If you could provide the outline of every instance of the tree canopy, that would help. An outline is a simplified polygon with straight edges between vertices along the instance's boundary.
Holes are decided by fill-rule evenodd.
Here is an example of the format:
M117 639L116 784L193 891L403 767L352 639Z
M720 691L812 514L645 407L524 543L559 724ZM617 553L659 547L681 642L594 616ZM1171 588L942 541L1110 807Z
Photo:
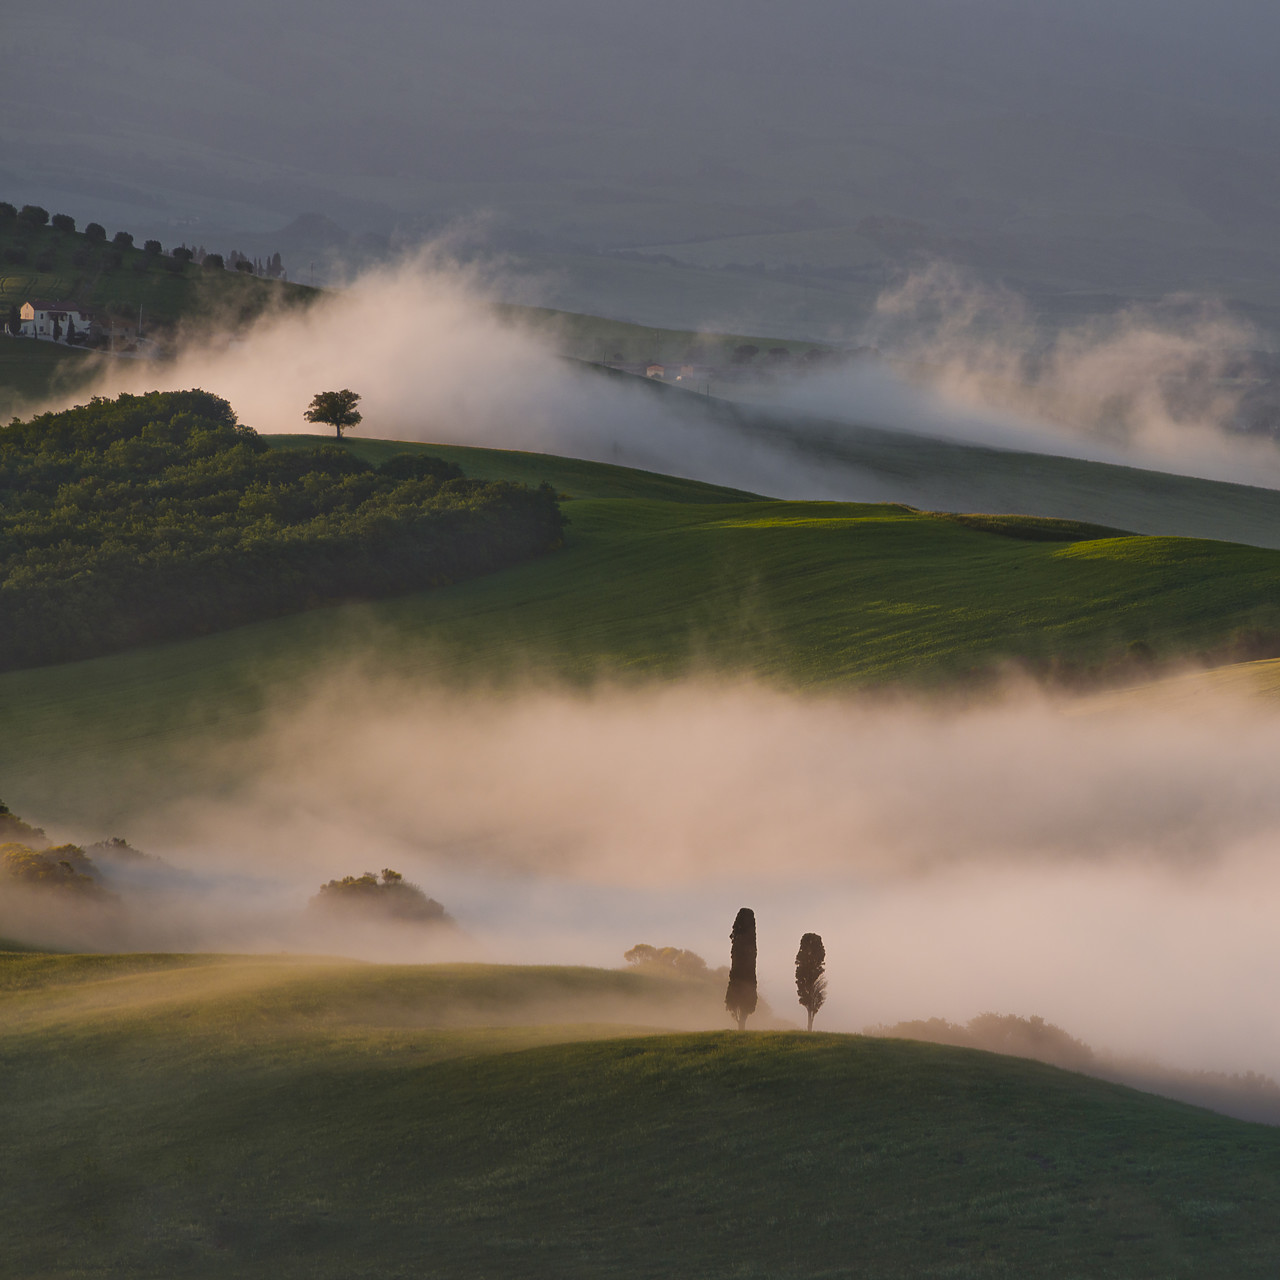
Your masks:
M808 1030L812 1030L814 1017L825 1002L826 994L825 961L825 947L819 934L806 932L802 937L795 964L795 972L798 1002L808 1013Z
M358 426L363 417L356 407L361 398L359 394L349 389L316 393L304 414L304 419L311 423L331 425L335 427L338 439L342 438L343 431Z
M311 450L274 450L251 429L239 424L229 403L202 390L102 399L0 428L0 669L80 658L153 641L199 634L339 600L373 599L458 581L532 558L560 546L564 524L553 490L469 479L440 459L394 456L378 469L331 443Z
M731 947L730 972L725 1000L726 1009L734 1016L740 1030L744 1029L747 1017L756 1010L758 1000L756 970L757 949L755 916L753 910L743 907L738 912L730 935Z
M452 924L452 919L438 901L427 896L421 888L405 880L399 872L384 867L380 877L372 872L331 880L322 886L311 902L312 908L317 910L358 914L417 924Z

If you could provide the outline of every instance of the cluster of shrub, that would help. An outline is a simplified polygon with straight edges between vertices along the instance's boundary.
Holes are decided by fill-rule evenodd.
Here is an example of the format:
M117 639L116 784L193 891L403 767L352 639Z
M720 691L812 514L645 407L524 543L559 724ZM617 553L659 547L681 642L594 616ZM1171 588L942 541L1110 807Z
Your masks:
M5 803L0 800L0 880L35 888L57 890L80 898L101 901L114 900L116 896L106 888L100 870L93 862L92 853L105 851L112 856L141 856L122 839L118 838L86 848L72 844L53 846L42 828L32 826L13 814Z
M564 521L553 489L470 479L441 459L405 452L375 468L339 446L274 450L251 429L239 424L229 403L202 390L102 399L0 428L0 669L89 657L141 643L185 637L338 601L376 598L455 582L530 559L560 546Z
M382 919L414 924L452 924L453 920L442 905L393 869L383 868L380 877L372 872L331 880L322 886L309 905L313 910L345 915L363 916L369 919Z

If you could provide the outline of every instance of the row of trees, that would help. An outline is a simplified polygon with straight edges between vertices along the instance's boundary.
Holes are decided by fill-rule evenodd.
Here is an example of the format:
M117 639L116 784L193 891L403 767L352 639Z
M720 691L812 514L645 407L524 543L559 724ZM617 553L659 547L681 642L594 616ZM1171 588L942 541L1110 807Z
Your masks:
M174 248L169 256L177 263L185 264L193 261L212 270L231 269L242 273L276 279L288 279L278 252L263 260L251 259L234 249L226 258L217 253L206 253L203 247L192 249L184 244ZM0 201L0 224L16 222L20 227L39 229L50 225L54 230L73 235L77 230L74 218L64 213L50 214L44 207L30 204L18 208L10 202ZM83 231L84 238L92 243L105 244L108 238L105 228L98 222L88 222ZM119 250L136 248L133 233L121 230L116 232L111 242ZM150 257L160 257L164 251L160 240L147 239L141 248Z
M756 1011L758 1000L756 970L757 948L755 915L751 909L744 907L737 913L730 936L731 950L730 970L725 999L725 1007L735 1019L740 1030L745 1028L747 1018ZM795 972L798 1002L807 1012L807 1028L812 1031L814 1018L826 1000L825 950L821 937L815 933L805 933L802 937L795 964Z

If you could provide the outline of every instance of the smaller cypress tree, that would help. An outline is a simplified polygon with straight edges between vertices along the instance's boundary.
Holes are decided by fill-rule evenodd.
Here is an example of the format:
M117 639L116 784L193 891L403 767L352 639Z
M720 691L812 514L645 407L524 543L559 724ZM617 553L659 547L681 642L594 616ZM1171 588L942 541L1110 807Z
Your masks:
M796 959L795 973L799 1004L806 1009L808 1016L808 1030L812 1032L814 1017L825 1002L826 994L825 963L825 947L819 934L805 933L802 937Z
M746 1018L757 1008L757 990L756 967L757 950L755 917L753 910L743 907L737 914L730 937L731 945L730 973L725 1000L726 1008L736 1019L739 1030L745 1029Z

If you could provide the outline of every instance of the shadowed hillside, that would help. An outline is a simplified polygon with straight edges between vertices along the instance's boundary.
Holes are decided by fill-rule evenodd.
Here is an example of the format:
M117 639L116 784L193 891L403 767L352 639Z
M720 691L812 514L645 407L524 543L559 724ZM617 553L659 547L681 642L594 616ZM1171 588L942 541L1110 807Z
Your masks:
M284 1278L416 1273L424 1264L449 1276L811 1276L851 1273L887 1276L1270 1275L1279 1248L1280 1134L1042 1065L968 1050L831 1035L728 1033L617 1038L642 992L679 991L678 981L588 970L349 967L333 963L198 957L12 957L0 958L0 1046L6 1062L0 1195L10 1228L0 1241L0 1266L13 1275L239 1276L265 1270ZM559 1017L603 1016L615 1026L549 1025Z

